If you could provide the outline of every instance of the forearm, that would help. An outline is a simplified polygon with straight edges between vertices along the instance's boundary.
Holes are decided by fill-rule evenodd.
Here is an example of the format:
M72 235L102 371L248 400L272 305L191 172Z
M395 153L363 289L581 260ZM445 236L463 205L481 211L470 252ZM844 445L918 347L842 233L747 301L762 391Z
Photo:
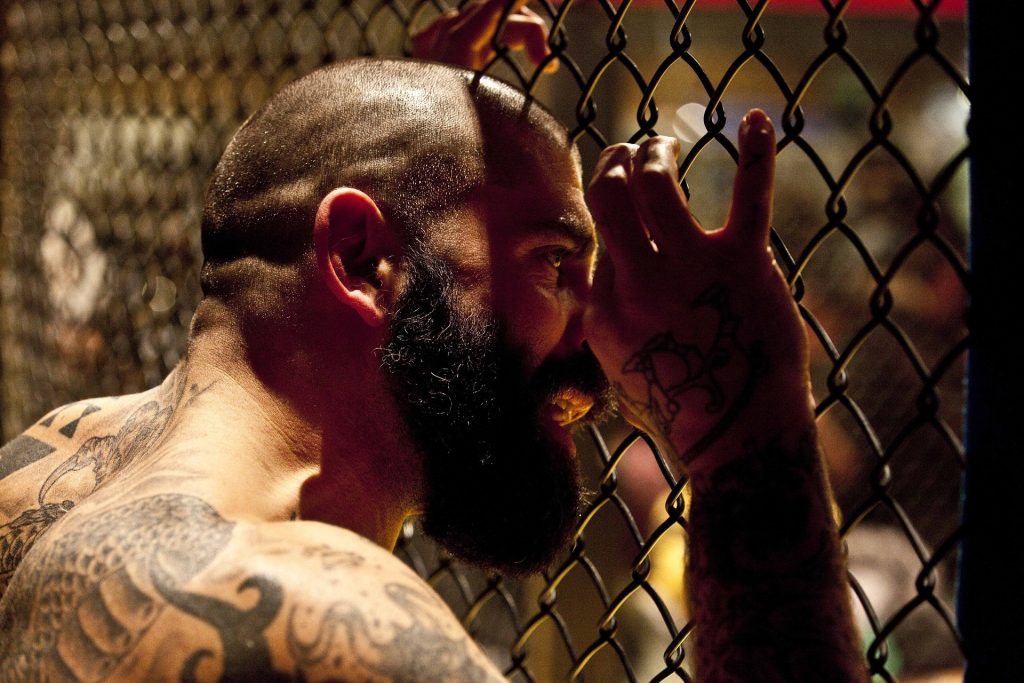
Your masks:
M733 344L731 354L721 354L719 372L725 377L731 367L733 381L718 387L722 399L712 406L703 396L679 396L679 417L662 437L679 459L691 482L687 578L697 642L697 673L702 682L792 681L842 683L867 680L857 643L838 534L832 511L832 499L816 435L810 386L803 354L772 347L770 339ZM739 337L743 329L738 317L724 312L722 318L734 320Z
M696 625L698 677L703 682L746 681L866 681L866 674L856 643L838 538L831 514L830 500L812 423L808 421L748 438L736 453L708 453L726 458L715 463L697 461L690 469L692 492L689 526L688 592Z
M680 186L672 141L656 137L637 147L618 145L603 152L587 196L608 248L594 275L594 297L584 324L594 352L615 384L625 417L648 431L676 456L680 467L692 480L687 577L696 625L698 678L703 682L747 681L864 681L826 479L815 437L809 382L807 340L788 285L768 250L775 146L772 125L763 112L754 109L740 122L740 158L729 217L723 228L707 231L691 216Z
M716 371L703 374L698 386L667 375L668 357L697 354L667 333L658 335L657 361L649 357L651 344L630 358L626 366L647 368L647 391L634 398L623 396L626 409L643 421L690 478L688 591L696 626L698 676L702 682L749 681L864 681L866 674L857 645L829 487L815 433L809 383L802 354L761 353L766 346L760 342L747 344L715 334L717 348L702 350L701 356L718 358ZM737 317L725 309L719 311L724 328L735 330Z

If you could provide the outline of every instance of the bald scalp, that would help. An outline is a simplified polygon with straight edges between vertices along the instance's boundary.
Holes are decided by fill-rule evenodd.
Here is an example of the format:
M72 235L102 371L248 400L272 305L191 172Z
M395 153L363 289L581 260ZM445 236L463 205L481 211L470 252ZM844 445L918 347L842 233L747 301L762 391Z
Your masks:
M279 286L296 272L294 265L312 249L312 228L319 201L335 187L355 187L370 196L405 242L426 238L430 223L463 205L486 182L501 182L515 169L514 151L527 141L506 141L519 128L531 138L538 134L549 143L573 149L566 132L548 113L506 83L449 66L408 60L358 59L327 66L291 83L272 98L241 127L227 147L211 178L202 220L202 244L205 261L201 276L204 295L226 299L256 287Z

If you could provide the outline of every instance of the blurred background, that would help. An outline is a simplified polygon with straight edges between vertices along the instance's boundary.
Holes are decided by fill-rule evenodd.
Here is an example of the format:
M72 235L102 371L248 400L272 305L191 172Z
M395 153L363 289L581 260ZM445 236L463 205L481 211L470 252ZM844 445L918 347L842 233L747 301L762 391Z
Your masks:
M767 110L780 130L774 244L811 334L819 427L849 554L851 591L864 642L865 660L880 680L945 681L962 677L963 652L950 609L958 548L966 326L965 254L968 219L964 0L929 3L909 0L851 0L847 2L718 0L545 2L530 5L549 21L556 73L541 74L515 55L502 53L486 70L531 92L561 119L581 146L586 175L604 144L658 134L675 134L685 142L680 162L693 210L706 226L721 225L729 205L738 121L753 105ZM6 0L0 10L0 438L8 440L54 406L84 397L140 391L159 382L178 360L199 293L199 221L206 178L236 127L275 90L320 65L360 54L407 55L410 36L448 6L426 0L78 0ZM547 575L524 583L483 575L440 554L409 523L399 552L435 585L514 681L690 679L690 637L679 558L685 546L686 489L646 438L614 422L579 436L592 502L573 551Z

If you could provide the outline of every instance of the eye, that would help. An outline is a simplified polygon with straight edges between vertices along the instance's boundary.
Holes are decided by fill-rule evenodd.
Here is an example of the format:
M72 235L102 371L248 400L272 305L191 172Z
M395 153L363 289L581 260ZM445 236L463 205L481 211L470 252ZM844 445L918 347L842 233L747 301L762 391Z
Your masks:
M549 264L557 270L561 268L565 259L569 254L568 250L564 248L556 248L547 252L546 256Z

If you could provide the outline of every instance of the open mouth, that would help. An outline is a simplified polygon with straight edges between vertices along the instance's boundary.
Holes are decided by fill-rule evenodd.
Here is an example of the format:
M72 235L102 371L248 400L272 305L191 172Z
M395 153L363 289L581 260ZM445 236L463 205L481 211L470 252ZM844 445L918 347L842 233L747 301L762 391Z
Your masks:
M549 399L551 407L550 417L561 427L565 427L583 418L590 410L594 404L594 400L576 389L562 389Z

